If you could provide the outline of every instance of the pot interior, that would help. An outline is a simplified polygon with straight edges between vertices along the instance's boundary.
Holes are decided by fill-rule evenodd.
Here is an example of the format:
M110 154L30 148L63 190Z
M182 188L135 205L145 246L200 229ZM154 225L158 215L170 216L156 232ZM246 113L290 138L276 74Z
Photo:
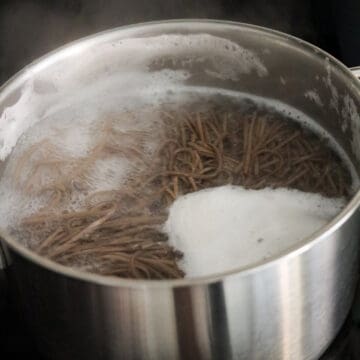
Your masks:
M181 100L185 92L205 97L211 94L223 94L265 102L269 107L276 108L278 112L304 122L319 134L328 137L351 166L353 178L357 178L360 170L360 119L358 110L360 105L359 86L348 70L330 56L318 49L297 39L276 32L247 25L218 22L178 22L174 21L133 26L112 30L78 41L48 55L23 70L3 87L0 96L0 157L4 164L23 135L33 127L50 118L54 123L67 121L69 125L78 118L108 117L141 106L146 108L152 104L170 104ZM18 249L11 238L4 240Z

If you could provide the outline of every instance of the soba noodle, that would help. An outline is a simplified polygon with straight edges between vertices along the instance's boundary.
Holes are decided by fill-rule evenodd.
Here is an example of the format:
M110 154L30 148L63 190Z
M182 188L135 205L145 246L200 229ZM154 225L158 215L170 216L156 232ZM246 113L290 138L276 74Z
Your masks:
M211 109L191 112L167 110L161 112L162 132L159 136L161 141L155 153L148 158L145 145L147 133L139 131L120 132L114 130L112 121L108 121L98 142L86 156L79 158L61 156L61 150L46 140L35 144L18 160L15 172L16 181L26 193L38 196L48 196L47 205L38 212L23 219L16 232L27 239L30 248L41 255L67 266L77 265L87 271L126 278L166 279L183 277L184 273L177 265L183 254L169 245L161 227L166 220L168 207L181 195L207 188L228 184L239 185L253 189L287 187L309 192L316 192L328 197L345 197L349 195L351 179L348 171L333 151L315 135L293 122L258 112L245 116L233 111ZM63 210L74 192L87 193L87 177L94 164L108 156L120 156L128 159L141 170L117 189L96 192L85 196L81 209ZM44 171L57 175L50 185L43 186L40 174ZM24 177L24 167L31 163L31 171ZM68 171L62 172L65 167Z

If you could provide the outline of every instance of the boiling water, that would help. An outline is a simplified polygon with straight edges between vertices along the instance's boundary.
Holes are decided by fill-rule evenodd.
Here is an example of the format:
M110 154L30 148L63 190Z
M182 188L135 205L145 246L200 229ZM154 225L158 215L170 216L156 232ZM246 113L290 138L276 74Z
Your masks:
M82 201L93 193L116 189L128 180L130 175L134 176L141 171L142 165L138 162L133 162L124 155L110 153L94 162L85 177L77 179L75 175L77 170L71 163L81 159L86 160L100 143L110 142L112 133L116 131L124 135L121 140L123 148L134 146L141 148L145 156L145 161L149 160L156 146L157 139L152 133L159 133L159 118L146 110L146 116L142 117L141 111L135 115L127 112L121 114L117 121L113 121L114 115L106 115L100 120L91 117L67 118L60 119L56 116L36 124L22 136L7 162L0 183L0 226L5 228L14 227L22 218L35 213L45 206L49 199L49 195L40 190L47 188L60 177L67 178L72 184L74 190L71 197L61 211L78 209L84 205ZM125 135L134 132L143 132L146 143L139 144L130 136ZM54 163L50 171L45 162ZM39 161L44 162L44 166L37 166ZM22 163L19 175L17 168Z
M44 190L59 177L68 178L74 191L66 203L58 207L58 212L81 209L84 205L84 200L95 193L119 189L135 179L146 167L157 152L164 127L160 114L164 108L173 110L196 106L199 110L218 105L223 109L232 108L244 114L256 111L265 111L285 120L291 119L300 123L327 140L351 173L353 190L357 188L357 178L350 161L333 139L302 113L278 102L245 94L198 88L179 88L175 91L166 91L157 93L156 105L149 103L148 97L144 101L121 107L121 103L113 112L85 107L80 103L48 112L18 139L16 147L8 158L0 183L0 228L15 229L22 219L38 212L49 202L49 195ZM236 187L226 186L187 195L176 200L170 208L170 216L163 230L169 234L170 242L184 252L184 266L189 276L198 276L250 265L277 254L296 244L331 220L345 205L345 199L328 199L319 195L284 189L275 190L267 189L255 191ZM122 154L109 152L92 163L89 171L80 179L75 178L76 168L70 164L79 159L85 160L100 145L110 142L113 133L122 134L120 145L127 149ZM143 153L143 161L132 161L128 155L135 146ZM37 160L53 163L53 172L46 167L38 166L34 169ZM94 93L86 100L90 104L98 94ZM22 241L26 243L26 237L20 234ZM42 151L33 151L40 146Z

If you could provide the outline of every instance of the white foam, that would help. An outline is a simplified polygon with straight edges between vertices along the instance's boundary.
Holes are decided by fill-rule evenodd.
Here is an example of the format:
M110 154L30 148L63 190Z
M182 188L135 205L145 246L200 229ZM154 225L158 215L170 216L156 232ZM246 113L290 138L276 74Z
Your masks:
M277 189L247 190L239 186L232 186L228 185L220 187L203 190L180 197L170 206L168 219L163 230L168 234L170 243L185 253L183 267L188 277L209 275L252 265L278 255L300 242L321 228L340 212L345 204L345 199L329 199L316 194L305 193L300 191L281 188Z
M127 178L132 168L131 165L131 161L123 157L113 156L106 159L101 159L96 162L93 170L91 173L91 177L90 181L92 185L92 192L115 190L119 188L124 182Z

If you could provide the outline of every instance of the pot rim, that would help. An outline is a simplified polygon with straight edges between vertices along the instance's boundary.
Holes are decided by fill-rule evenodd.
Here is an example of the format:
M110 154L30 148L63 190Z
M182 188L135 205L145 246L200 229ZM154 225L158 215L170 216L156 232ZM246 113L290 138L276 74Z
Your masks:
M268 267L277 265L280 261L286 261L308 251L317 244L322 241L339 228L355 213L360 203L360 190L358 190L345 207L335 218L310 236L306 237L298 244L264 261L260 261L248 266L244 266L216 274L189 278L166 280L125 279L112 276L104 276L75 269L59 264L35 253L22 245L5 230L0 228L0 237L9 248L26 259L36 264L60 275L65 275L73 279L105 286L133 288L137 289L152 288L171 288L204 285L221 281L232 276L249 276L261 271L265 271ZM189 26L199 24L228 27L236 29L246 28L288 40L306 52L314 51L314 56L331 61L335 65L353 82L353 86L357 87L360 95L360 84L348 68L338 60L320 48L294 36L279 31L256 25L233 21L210 19L175 19L171 20L150 21L111 28L76 40L62 46L40 57L18 72L0 87L0 94L10 86L22 80L38 66L37 72L51 58L77 46L96 39L136 28L152 28L157 26L176 25Z

